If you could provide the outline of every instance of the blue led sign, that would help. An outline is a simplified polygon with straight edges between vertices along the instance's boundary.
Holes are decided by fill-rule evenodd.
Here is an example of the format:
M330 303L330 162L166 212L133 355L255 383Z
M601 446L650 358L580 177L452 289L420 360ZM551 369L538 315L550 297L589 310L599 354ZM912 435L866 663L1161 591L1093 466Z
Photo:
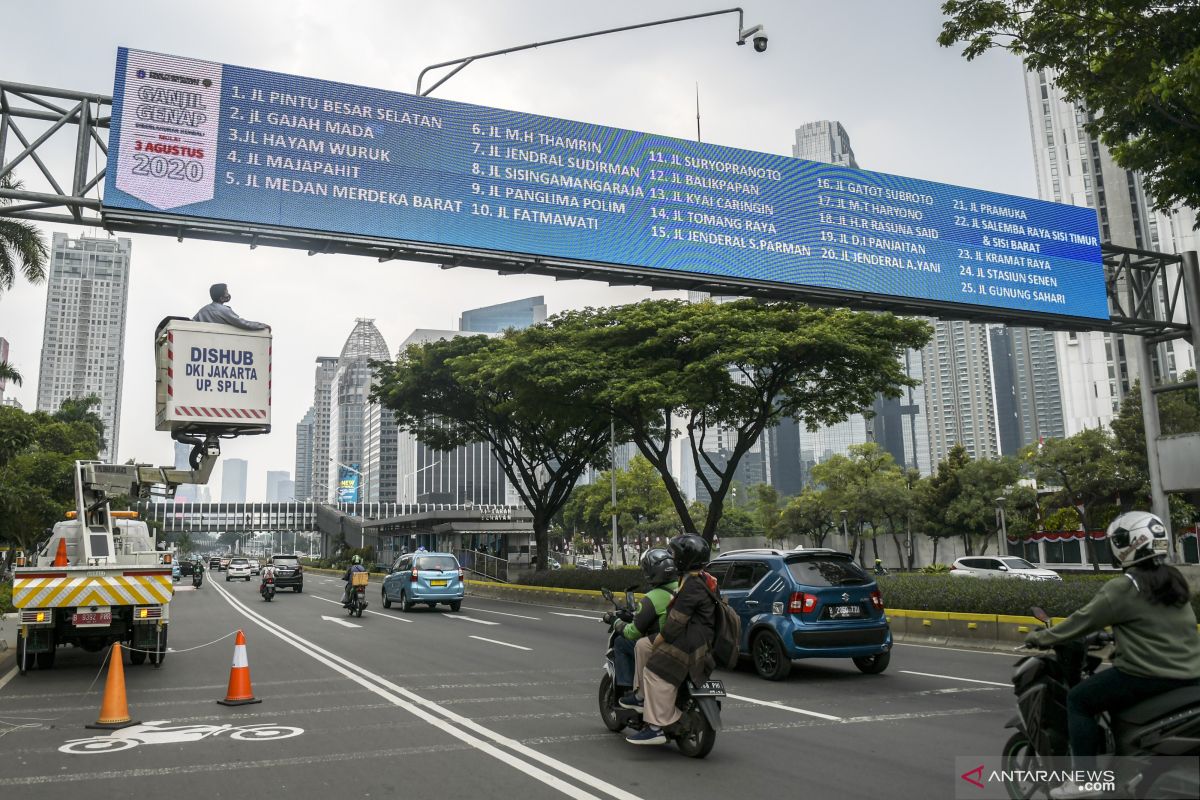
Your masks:
M642 270L751 280L1092 319L1108 319L1097 220L1094 210L868 171L600 126L122 48L118 55L105 200L106 209L126 209L548 257L559 260L624 265Z

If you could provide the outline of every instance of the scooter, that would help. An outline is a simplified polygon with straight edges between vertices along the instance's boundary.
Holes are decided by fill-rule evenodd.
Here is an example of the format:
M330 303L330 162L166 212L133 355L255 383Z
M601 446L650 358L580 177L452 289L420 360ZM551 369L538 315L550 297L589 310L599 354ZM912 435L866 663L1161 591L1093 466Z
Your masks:
M366 585L351 586L349 600L345 607L349 611L349 615L361 618L364 611L368 605L366 598Z
M200 588L203 581L203 573L201 569L195 568L192 574L192 584L194 588Z
M1111 717L1106 713L1099 718L1107 748L1097 761L1102 764L1108 755L1127 757L1117 761L1116 784L1129 796L1141 798L1194 798L1200 795L1200 717L1200 685L1173 690L1137 704ZM1068 757L1067 691L1101 667L1102 659L1093 653L1113 642L1112 635L1100 631L1083 638L1054 645L1052 649L1020 658L1015 665L1012 678L1019 711L1005 726L1016 730L1004 746L1003 759L1008 793L1011 798L1031 798L1046 793L1050 787L1035 779L1038 768L1049 769L1042 759ZM1034 607L1031 614L1050 628L1050 618L1043 609ZM1017 783L1018 776L1030 776L1029 782Z
M270 577L263 577L260 586L260 594L265 601L270 602L275 596L276 590L274 576Z
M721 699L726 696L722 681L711 678L701 686L696 686L689 677L679 688L675 705L683 714L675 724L662 729L668 741L674 741L679 750L688 757L705 758L715 745L717 731L722 727L720 715ZM611 591L605 588L601 594L614 605L614 610L605 613L603 620L609 627L604 672L600 682L598 700L601 719L610 731L618 732L627 727L640 731L646 724L638 711L620 708L615 688L615 644L618 633L614 628L614 622L619 619L629 622L633 621L635 602L632 590L626 590L624 605L617 601Z

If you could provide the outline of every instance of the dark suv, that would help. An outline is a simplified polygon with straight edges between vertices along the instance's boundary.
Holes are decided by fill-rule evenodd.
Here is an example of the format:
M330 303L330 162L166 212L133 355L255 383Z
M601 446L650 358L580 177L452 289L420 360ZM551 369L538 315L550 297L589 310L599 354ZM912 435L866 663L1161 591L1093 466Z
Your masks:
M793 658L851 658L862 673L877 674L887 668L893 641L876 581L846 553L822 548L786 551L767 549L726 552L705 567L719 582L721 593L742 619L741 653L751 657L756 671L765 679L780 680L788 676Z
M273 560L275 584L277 589L291 588L297 593L301 593L303 589L303 569L298 555L274 555Z

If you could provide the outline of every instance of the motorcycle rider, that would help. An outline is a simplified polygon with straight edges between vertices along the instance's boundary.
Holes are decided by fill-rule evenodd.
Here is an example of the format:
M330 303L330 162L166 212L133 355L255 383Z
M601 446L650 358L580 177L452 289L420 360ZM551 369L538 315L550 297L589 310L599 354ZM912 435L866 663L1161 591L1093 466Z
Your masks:
M614 663L615 669L615 692L621 707L641 711L643 707L643 700L637 696L636 691L639 687L635 682L635 645L642 640L652 643L665 621L669 605L679 587L678 579L679 573L671 553L666 548L653 548L646 551L640 560L640 565L647 584L652 587L643 597L632 622L617 620L613 626L621 635L615 641Z
M273 558L269 558L266 564L263 568L260 575L260 594L264 592L267 584L268 579L272 580L274 579L276 570L273 564Z
M667 616L660 632L652 645L645 639L639 641L636 649L646 654L644 659L636 659L641 664L634 679L641 687L644 703L643 717L647 726L625 738L631 744L654 745L667 743L663 728L675 724L682 715L675 705L679 686L689 677L697 686L707 680L716 666L710 651L714 639L717 590L717 579L702 570L710 559L710 546L700 535L687 533L672 538L667 546L677 568L683 575L678 591L669 605Z
M1092 600L1054 627L1031 632L1026 638L1027 645L1044 648L1112 626L1116 645L1111 668L1099 672L1069 690L1067 701L1070 748L1076 770L1091 768L1100 747L1101 730L1095 718L1101 711L1117 712L1159 694L1200 683L1200 637L1185 578L1177 569L1164 563L1165 554L1154 548L1156 540L1165 544L1166 532L1162 521L1152 513L1135 511L1121 514L1108 527L1107 536L1114 558L1124 575L1106 582ZM1070 782L1051 790L1050 796L1057 799L1101 796Z
M351 574L358 572L364 572L367 570L362 565L362 559L360 555L355 554L351 560L351 564L346 571L342 579L346 584L342 600L343 607L348 609L350 601L352 588L351 579Z

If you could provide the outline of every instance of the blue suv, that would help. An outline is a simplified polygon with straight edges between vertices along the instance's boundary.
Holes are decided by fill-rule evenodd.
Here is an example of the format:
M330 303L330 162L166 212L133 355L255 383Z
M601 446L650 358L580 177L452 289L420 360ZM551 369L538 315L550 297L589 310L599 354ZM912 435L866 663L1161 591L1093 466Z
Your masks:
M784 551L771 549L739 550L723 554L705 567L718 581L721 594L742 619L741 653L751 658L758 674L770 680L782 680L789 674L794 658L851 658L860 671L870 674L882 673L888 665L893 641L878 586L872 576L855 563L850 554L823 548Z

